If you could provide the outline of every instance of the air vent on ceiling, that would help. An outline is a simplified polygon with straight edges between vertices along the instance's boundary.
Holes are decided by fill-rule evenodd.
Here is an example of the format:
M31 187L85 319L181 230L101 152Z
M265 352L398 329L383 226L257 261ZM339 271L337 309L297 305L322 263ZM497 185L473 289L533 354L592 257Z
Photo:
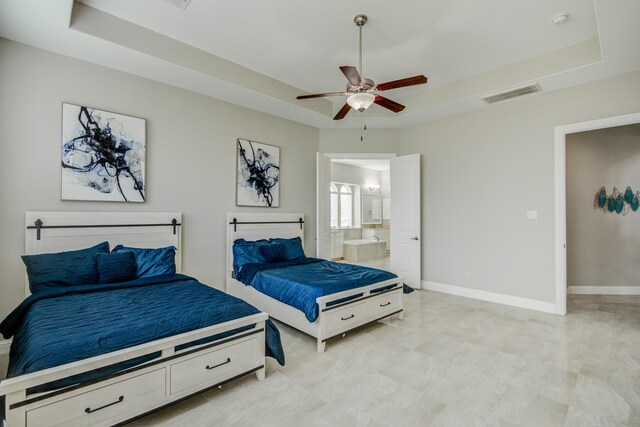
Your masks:
M490 104L510 99L517 97L534 93L541 92L540 87L536 84L526 86L504 92L492 95L482 98L486 102Z
M186 9L189 4L192 1L190 0L164 0L167 2L175 6L179 7L183 9Z

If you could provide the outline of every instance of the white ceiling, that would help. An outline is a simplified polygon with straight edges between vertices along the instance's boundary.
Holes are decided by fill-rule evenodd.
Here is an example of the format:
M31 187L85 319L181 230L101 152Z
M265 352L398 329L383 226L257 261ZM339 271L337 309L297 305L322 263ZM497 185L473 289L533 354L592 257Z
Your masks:
M357 29L352 20L356 13L366 13L370 20L364 28L364 74L378 83L418 74L430 77L427 86L389 91L384 95L403 102L408 108L396 116L374 105L364 115L369 127L401 127L486 106L479 97L536 81L547 92L640 69L640 27L636 22L640 12L639 0L539 0L534 2L505 0L405 0L401 3L378 0L327 0L320 2L294 2L282 0L234 1L192 0L186 11L159 0L82 0L83 4L74 4L73 0L0 0L0 36L156 80L317 127L360 127L359 114L350 113L346 120L335 122L330 119L345 100L337 98L335 104L324 100L295 101L295 94L343 90L346 81L337 66L357 64ZM570 12L570 20L560 26L549 23L554 14Z
M386 171L390 170L390 159L331 159L331 162L354 166L379 171Z
M309 92L322 92L343 90L347 81L337 67L341 65L358 65L358 32L352 18L359 13L367 13L369 20L363 29L364 45L364 67L366 76L379 83L419 74L428 75L431 86L439 86L476 75L521 60L597 37L593 3L588 0L547 0L525 1L501 0L403 0L402 5L386 0L355 1L335 0L311 1L271 0L266 1L244 0L222 1L193 0L185 11L165 2L154 0L80 0L85 4L193 46ZM549 22L552 17L569 10L573 19L564 25L555 26Z

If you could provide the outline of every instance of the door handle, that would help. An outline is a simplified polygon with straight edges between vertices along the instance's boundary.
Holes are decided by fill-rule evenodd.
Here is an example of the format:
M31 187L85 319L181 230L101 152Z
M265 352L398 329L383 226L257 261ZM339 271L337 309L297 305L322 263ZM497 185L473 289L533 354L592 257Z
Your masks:
M420 239L416 236L414 237L412 237L411 240L416 240L416 241Z

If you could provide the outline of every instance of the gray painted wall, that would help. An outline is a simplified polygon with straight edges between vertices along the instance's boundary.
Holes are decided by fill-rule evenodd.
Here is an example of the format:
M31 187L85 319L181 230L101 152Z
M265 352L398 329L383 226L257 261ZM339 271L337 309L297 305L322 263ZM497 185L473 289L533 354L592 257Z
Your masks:
M640 190L640 124L637 124L568 135L566 148L567 176L567 281L569 286L640 286L640 212L630 212L625 216L614 213L605 213L593 208L594 195L603 185L611 193L615 185L623 194L628 184L635 192Z
M359 142L359 130L320 130L320 148L322 152L394 152L400 154L421 153L422 183L423 280L548 302L555 301L554 213L554 127L561 125L640 111L640 72L553 92L516 99L478 110L403 129L369 129L366 143ZM526 220L526 210L538 210L539 220Z
M183 251L183 271L217 288L224 288L225 271L225 213L229 211L253 211L264 208L235 208L235 143L238 136L281 146L281 176L280 207L275 211L300 211L306 214L306 246L311 255L315 255L315 154L318 148L319 133L317 129L253 111L170 86L5 40L0 38L0 145L0 276L0 318L4 318L23 298L24 270L20 257L24 250L24 213L28 210L107 211L182 211L184 220ZM60 202L60 166L61 104L63 100L147 119L147 202L143 204L80 202Z
M331 162L331 181L360 185L363 192L369 192L365 184L381 184L381 172L370 169L349 165Z

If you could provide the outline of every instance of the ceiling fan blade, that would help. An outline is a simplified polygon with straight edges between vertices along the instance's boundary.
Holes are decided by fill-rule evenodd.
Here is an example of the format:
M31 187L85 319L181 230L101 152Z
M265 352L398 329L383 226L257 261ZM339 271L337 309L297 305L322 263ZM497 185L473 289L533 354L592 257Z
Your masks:
M356 67L350 66L341 66L339 67L350 83L354 86L360 86L361 84L361 77Z
M398 80L387 82L380 84L376 85L377 91L382 91L404 87L418 85L427 83L427 77L423 75L415 76Z
M343 107L340 110L335 116L333 119L334 120L340 120L344 118L351 109L351 106L347 103L345 103Z
M346 94L343 92L330 92L332 93L327 93L313 94L297 96L296 99L302 100L303 99L317 98L321 97L336 96L342 96Z
M405 106L389 99L381 96L380 95L376 95L374 102L374 103L390 110L395 113L397 113L401 111L405 108Z

